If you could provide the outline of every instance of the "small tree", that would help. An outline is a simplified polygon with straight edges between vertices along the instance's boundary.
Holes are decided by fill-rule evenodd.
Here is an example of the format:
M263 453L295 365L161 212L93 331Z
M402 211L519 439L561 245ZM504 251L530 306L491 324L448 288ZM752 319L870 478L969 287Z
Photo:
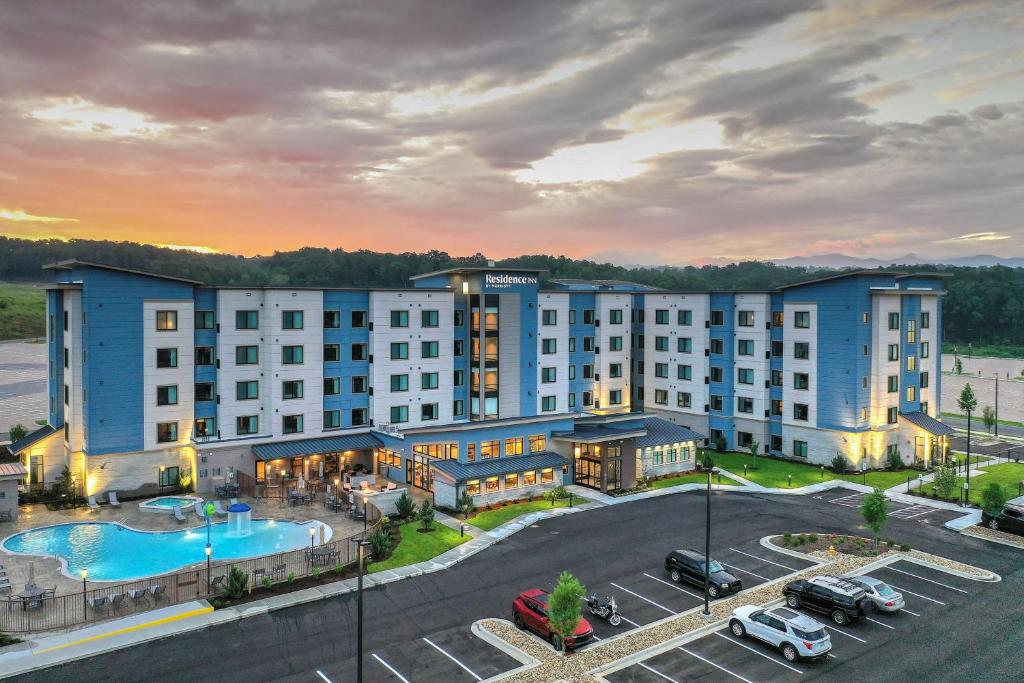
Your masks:
M249 582L249 574L232 564L228 572L224 591L226 596L231 599L238 599L246 592Z
M9 431L10 438L12 442L16 442L28 435L28 430L20 423L19 423L12 426Z
M727 442L724 436L720 434L716 437L714 441L715 445L715 450L720 452L724 452L727 447Z
M951 465L947 464L943 464L936 469L933 482L936 490L941 498L946 499L951 499L957 485L957 480L956 469Z
M982 414L982 419L987 431L991 432L996 423L996 417L994 409L990 406L986 405L983 409Z
M384 527L380 527L370 534L367 540L373 557L378 560L383 560L386 556L391 544L391 531Z
M705 450L702 455L702 459L701 466L706 470L711 470L715 465L714 459L710 451Z
M581 614L581 603L586 594L584 587L577 578L567 571L563 571L560 576L551 594L548 605L548 617L550 626L553 632L558 637L555 643L556 649L561 649L566 638L572 636L580 622Z
M838 450L831 463L831 467L834 472L838 474L846 472L848 468L848 462L845 456L841 453Z
M758 451L760 445L757 440L752 440L748 446L752 456L753 461L752 464L752 468L755 469L757 468L756 462Z
M982 507L985 513L991 517L995 517L1002 511L1007 499L1006 494L1002 486L995 482L991 482L982 492Z
M956 358L954 364L954 371L956 375L961 375L963 371L963 366L961 360L958 358Z
M464 491L457 502L457 510L467 517L472 513L475 508L473 497L468 492Z
M901 469L903 466L902 456L898 448L898 447L888 452L886 458L886 465L888 469L893 470Z
M888 520L889 503L881 489L875 489L873 492L866 495L863 500L861 508L862 515L867 525L874 533L874 547L877 552L878 541L878 537Z
M434 509L429 499L425 499L419 509L417 516L420 522L421 526L424 530L432 530L435 514Z
M407 520L415 513L415 504L412 498L407 491L403 491L401 495L396 499L395 504L396 511L400 518Z
M977 408L977 399L970 384L966 383L958 399L958 406L967 416L966 467L965 465L965 473L967 481L969 483L970 475L971 449L971 443L972 421L971 423L972 412Z

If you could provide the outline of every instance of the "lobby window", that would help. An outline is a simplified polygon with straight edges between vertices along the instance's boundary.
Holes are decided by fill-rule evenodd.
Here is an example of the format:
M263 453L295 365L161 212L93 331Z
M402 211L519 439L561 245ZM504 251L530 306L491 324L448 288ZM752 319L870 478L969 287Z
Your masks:
M390 326L393 328L407 328L409 324L409 316L407 310L392 310L390 313Z
M593 352L595 347L594 338L586 335L583 339L583 352Z
M421 344L421 358L427 359L432 358L439 358L439 341L423 341Z
M907 320L907 343L916 343L916 320Z
M195 347L195 364L198 366L210 366L214 364L214 351L213 347Z
M341 420L341 411L336 409L334 410L327 410L323 412L323 429L333 429L342 427Z
M431 390L439 388L439 372L426 372L421 374L421 390Z
M523 453L524 443L524 439L521 437L516 437L512 438L506 438L504 441L504 454L507 456L521 455Z
M908 355L906 358L906 367L907 371L916 371L917 367L916 356L912 355Z
M542 383L553 383L557 381L556 368L554 367L545 367L541 369L541 379Z
M195 311L195 330L213 330L215 327L215 320L214 311Z
M681 353L692 353L692 338L687 338L681 337L677 339L677 351Z
M622 363L610 363L609 366L609 378L622 378ZM667 364L666 366L666 377L667 375Z
M668 363L655 363L655 377L660 378L668 378Z
M609 351L621 351L623 347L623 340L622 336L611 336L609 339Z
M691 408L692 395L688 392L677 392L677 407L684 408Z
M667 405L668 401L668 394L667 390L656 389L654 393L654 400L655 404L662 405Z
M195 383L194 390L194 401L210 401L215 399L214 383L210 382L203 382L201 383Z
M542 324L545 326L553 326L557 325L557 309L543 309L542 312Z
M437 420L439 417L439 403L427 403L421 405L421 419L425 421Z
M282 311L282 328L288 330L300 330L304 328L304 313L300 310L293 310L289 311Z
M439 310L423 310L421 313L421 327L426 328L435 328L439 327Z
M341 355L341 348L340 344L325 344L323 348L323 358L324 362L336 362L340 361Z
M332 395L339 395L341 392L341 377L325 377L323 380L323 392L325 396Z
M906 401L913 402L917 400L916 387L914 386L908 386L906 389Z
M930 347L929 342L920 342L920 356L923 360L929 358L930 354Z
M737 412L747 414L753 413L753 399L749 397L737 397Z
M541 408L543 412L554 412L557 407L556 397L552 395L547 396L543 396L542 401Z
M692 326L692 311L687 309L685 310L677 310L677 324L681 326Z
M524 487L527 487L536 485L536 470L524 472L522 478Z
M351 313L351 328L366 328L368 325L368 313L364 310L353 310Z
M899 344L888 344L888 360L893 362L899 360Z
M554 477L553 468L546 468L541 470L541 483L553 483Z
M809 388L809 373L793 373L793 389L806 390Z
M453 417L459 417L464 416L465 412L464 404L464 400L460 399L453 400Z
M256 330L259 326L259 312L254 310L238 310L235 316L235 325L237 330Z
M755 324L755 315L754 311L742 311L738 311L738 326L743 327L753 327Z
M354 427L368 424L368 409L364 407L352 409L350 413L351 417L351 425Z
M366 343L353 343L351 346L351 359L354 361L364 361L368 360L368 348ZM406 353L407 355L407 348Z
M390 355L391 359L396 360L408 359L409 355L408 343L404 342L394 342L390 344Z
M290 365L299 364L303 364L304 358L303 346L299 345L282 346L282 363Z
M784 342L780 340L773 340L771 343L771 355L775 357L780 357L784 355Z
M542 341L542 354L555 354L557 351L557 339L553 338L543 338Z
M710 339L710 353L720 355L724 353L724 341L721 339Z
M409 411L408 406L404 405L398 406L390 406L390 422L394 424L407 423L409 418Z
M793 407L793 419L799 421L807 421L809 418L809 412L808 405L806 404L795 403Z
M194 434L198 437L207 437L214 436L215 432L215 418L211 417L207 417L203 418L196 418L194 425Z
M808 444L806 441L798 440L793 440L793 454L795 457L808 458Z
M365 376L353 376L351 379L351 389L352 393L357 394L366 393L368 385L368 378Z
M802 359L806 360L809 359L809 342L794 342L794 359Z
M754 344L753 340L741 339L738 342L738 355L745 356L752 356L754 353Z
M723 408L723 397L719 395L710 395L709 400L710 410L721 411Z
M500 454L500 442L497 440L489 440L480 442L480 455L481 459L497 458Z
M304 395L304 380L290 380L282 382L282 396L284 400L301 399Z
M259 351L258 346L252 345L247 346L236 346L236 360L235 358L236 365L253 365L259 363Z
M258 433L258 416L240 416L236 418L236 435L250 435Z
M810 312L806 311L794 311L794 327L801 329L810 329Z
M453 386L463 386L465 383L465 371L461 369L457 369L453 371Z
M897 424L898 420L898 407L893 406L887 409L887 424Z
M899 375L889 375L887 378L887 389L888 393L897 393L899 390Z
M890 312L888 315L888 330L899 330L899 322L900 314L897 312Z
M771 315L772 317L772 326L778 328L784 327L784 311L773 311Z
M253 400L258 398L259 392L258 390L259 386L259 381L251 380L253 381L242 381L236 382L236 400Z
M718 383L724 381L724 372L722 367L712 366L710 369L710 381Z
M924 389L929 387L929 372L920 372L920 388Z
M542 452L546 449L546 437L542 434L538 435L532 435L528 437L529 448L529 452L533 453Z
M494 493L499 491L499 478L495 476L485 478L485 491L488 493Z
M609 392L609 405L622 405L622 390L613 390Z
M282 433L287 434L291 434L302 433L304 429L303 420L303 415L286 415L282 417Z
M666 309L656 309L655 314L655 324L662 325L667 325L669 322L669 311Z
M592 309L583 309L583 325L594 325L595 321L595 311Z
M920 325L921 329L928 329L930 326L930 312L924 311L921 314L921 323Z
M156 368L178 368L178 357L177 348L164 348L162 349L156 349Z
M178 440L178 422L166 422L164 423L157 423L156 428L156 439L158 443L174 442Z
M754 382L754 371L750 368L737 368L737 384L752 385Z
M325 310L323 313L323 327L326 329L336 329L341 327L341 312L337 310ZM339 421L340 423L340 416Z
M466 483L465 494L472 496L479 495L481 492L481 487L479 478L474 480L468 480Z
M390 391L395 392L403 392L408 391L409 385L409 379L407 374L392 374L390 377Z
M174 331L178 329L178 315L177 311L170 310L166 311L156 311L156 331Z
M770 405L770 414L776 416L781 416L783 413L783 401L779 399L772 399Z
M453 341L453 356L460 357L464 355L464 340L458 339Z
M610 309L609 314L609 324L622 324L623 320L623 313L622 309Z
M161 406L178 405L178 389L177 385L169 385L165 386L157 386L156 401L157 406Z
M724 325L724 312L720 310L712 310L710 317L710 324L713 326L720 326Z

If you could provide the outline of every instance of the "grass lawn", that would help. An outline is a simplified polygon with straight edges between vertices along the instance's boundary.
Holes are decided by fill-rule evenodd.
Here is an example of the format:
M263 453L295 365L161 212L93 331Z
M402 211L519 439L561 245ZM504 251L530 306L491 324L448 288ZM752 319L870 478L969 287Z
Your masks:
M1024 346L1002 345L972 344L970 348L971 357L1010 358L1024 359ZM959 354L967 358L966 354L968 350L968 344L954 344L950 342L943 342L941 351L945 354L953 354L955 345Z
M971 502L980 505L983 490L992 482L998 483L1002 486L1007 499L1015 498L1020 494L1019 484L1024 478L1024 464L1010 463L1006 463L997 465L985 466L981 469L987 473L979 476L972 476L969 492ZM948 499L955 502L959 502L959 494L965 481L965 477L959 476L957 480L957 488L953 496ZM934 490L934 485L930 482L923 485L924 492L931 494ZM915 488L914 491L920 493L920 489Z
M45 336L45 292L37 286L29 284L0 282L0 340L9 339L19 339Z
M434 532L421 534L418 530L421 524L417 521L403 524L400 528L401 541L391 556L383 562L374 562L369 564L366 570L370 573L412 564L430 559L469 540L469 536L462 537L459 532L435 521L433 526Z
M659 489L691 483L698 483L706 485L707 481L707 477L706 473L695 472L653 481L651 487L653 489ZM727 477L721 477L721 485L735 486L739 486L739 483ZM716 475L712 480L712 484L719 484L719 479Z
M991 436L991 432L985 431L984 423L978 415L972 415L972 437L979 433L987 433ZM1024 422L1009 420L999 419L997 424L1007 426L1024 427ZM966 415L960 413L943 411L940 416L947 417L952 417L966 419Z
M549 499L539 501L530 501L512 504L489 510L478 510L474 516L467 519L467 523L485 531L491 530L521 515L533 512L547 510L553 508ZM567 507L569 503L568 498L556 500L555 507ZM588 502L585 498L573 495L573 505Z
M760 456L757 459L757 470L748 469L746 479L770 488L790 488L789 475L792 475L792 489L838 478L853 482L862 483L864 478L859 474L849 474L837 475L826 466L823 476L820 466ZM907 481L907 476L917 476L917 471L908 469L892 471L870 471L867 475L867 485L884 489ZM743 476L743 464L751 465L753 461L752 456L738 453L712 453L715 464L739 476Z

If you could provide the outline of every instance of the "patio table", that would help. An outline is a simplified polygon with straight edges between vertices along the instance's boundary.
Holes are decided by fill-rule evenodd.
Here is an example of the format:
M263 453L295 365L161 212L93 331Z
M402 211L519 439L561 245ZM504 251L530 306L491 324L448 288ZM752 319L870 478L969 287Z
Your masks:
M27 586L24 591L18 594L17 597L21 599L23 610L27 609L29 607L38 607L42 605L42 598L46 590L37 586Z

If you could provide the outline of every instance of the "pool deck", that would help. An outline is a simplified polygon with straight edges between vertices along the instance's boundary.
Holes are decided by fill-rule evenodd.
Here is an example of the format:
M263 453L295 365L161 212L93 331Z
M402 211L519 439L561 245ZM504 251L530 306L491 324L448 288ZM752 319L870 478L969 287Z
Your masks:
M186 522L178 522L172 514L155 514L151 511L140 510L139 504L150 498L124 502L117 509L104 504L96 511L84 506L74 510L50 511L42 504L21 506L18 521L12 524L0 524L0 539L21 531L57 524L79 522L116 522L144 531L168 531L203 526L203 522L192 513ZM279 499L258 501L241 495L238 500L252 506L252 518L272 518L280 520L301 521L316 519L331 526L335 538L353 535L363 529L363 523L350 519L347 514L331 512L318 503L307 506L289 506ZM57 594L81 592L81 580L69 578L61 572L59 561L52 557L46 557L10 554L0 549L0 562L6 569L14 594L21 591L28 579L30 564L34 566L35 583L42 587L57 586ZM90 587L102 584L90 582ZM222 507L226 507L227 501L222 501ZM207 498L200 492L199 497Z

